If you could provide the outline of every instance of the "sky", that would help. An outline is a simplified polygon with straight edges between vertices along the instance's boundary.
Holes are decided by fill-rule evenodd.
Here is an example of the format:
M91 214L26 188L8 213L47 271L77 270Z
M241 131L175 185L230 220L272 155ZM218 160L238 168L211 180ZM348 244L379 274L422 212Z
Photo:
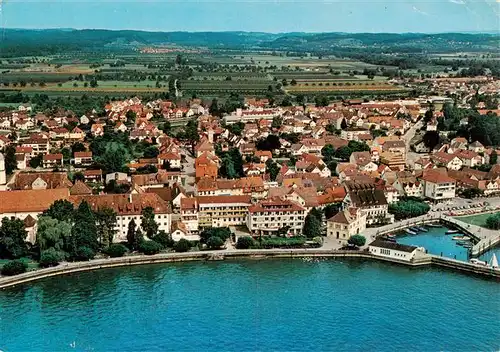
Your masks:
M422 32L426 33L447 32L469 32L500 31L500 0L338 0L148 0L144 1L138 0L0 0L2 7L0 20L4 28L22 28L133 29L153 31L221 31L298 32Z

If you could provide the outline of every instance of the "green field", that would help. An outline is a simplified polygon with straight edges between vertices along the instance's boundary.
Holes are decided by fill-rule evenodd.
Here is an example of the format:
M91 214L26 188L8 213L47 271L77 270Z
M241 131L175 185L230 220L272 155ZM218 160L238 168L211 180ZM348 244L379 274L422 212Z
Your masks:
M466 223L486 228L486 219L494 213L487 213L485 214L481 214L477 215L460 217L455 217L458 219Z

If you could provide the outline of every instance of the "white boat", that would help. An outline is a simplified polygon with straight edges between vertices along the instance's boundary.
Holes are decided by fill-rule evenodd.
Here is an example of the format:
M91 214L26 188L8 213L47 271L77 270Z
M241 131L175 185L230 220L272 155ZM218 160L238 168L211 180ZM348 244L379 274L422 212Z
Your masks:
M447 233L445 234L454 234L459 233L459 230L449 230L445 232Z
M497 268L499 267L497 258L494 252L492 256L492 257L489 263L489 266L493 268Z
M472 264L486 266L487 264L487 262L479 260L475 258L474 258L470 260L471 265Z
M470 241L470 238L466 236L454 236L453 235L452 240L459 240L466 241Z
M417 233L408 229L405 229L404 231L409 234L412 235L416 235Z

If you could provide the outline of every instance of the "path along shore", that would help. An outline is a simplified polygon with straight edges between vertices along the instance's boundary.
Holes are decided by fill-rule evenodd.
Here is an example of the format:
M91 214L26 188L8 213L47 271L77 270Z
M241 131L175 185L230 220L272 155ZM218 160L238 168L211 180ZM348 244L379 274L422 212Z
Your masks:
M0 289L6 288L50 277L107 268L149 264L192 261L206 261L236 259L291 258L316 257L335 258L355 258L381 261L413 267L422 267L431 266L455 270L464 273L478 275L487 278L495 279L500 281L500 270L442 257L427 254L408 262L386 257L377 256L363 250L355 251L326 250L320 248L318 249L303 249L231 250L203 251L180 253L167 253L152 255L134 255L117 258L101 259L84 262L64 263L54 267L36 270L14 276L0 277Z

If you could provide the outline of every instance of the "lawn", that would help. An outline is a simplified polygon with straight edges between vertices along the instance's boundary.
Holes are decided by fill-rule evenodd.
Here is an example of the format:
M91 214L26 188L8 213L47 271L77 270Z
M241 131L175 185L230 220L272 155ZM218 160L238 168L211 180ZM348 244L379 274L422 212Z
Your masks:
M28 264L28 270L33 270L38 268L38 263L37 263L32 260L28 258L21 258L20 260ZM10 261L6 259L0 259L0 269L2 268L4 264L5 264Z
M481 214L477 215L460 217L456 217L457 219L469 224L470 224L486 228L486 219L494 213L487 213L485 214Z

